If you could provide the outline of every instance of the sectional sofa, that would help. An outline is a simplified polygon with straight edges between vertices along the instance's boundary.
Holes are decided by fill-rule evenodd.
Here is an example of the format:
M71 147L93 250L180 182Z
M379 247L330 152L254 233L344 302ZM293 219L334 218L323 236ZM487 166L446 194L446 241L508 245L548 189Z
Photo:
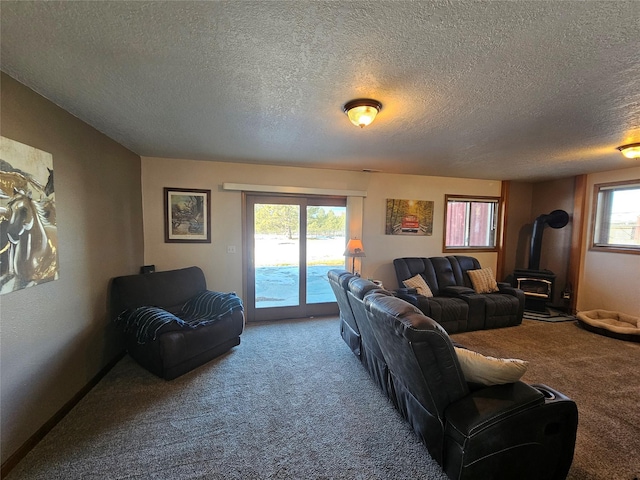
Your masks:
M340 332L343 339L350 349L360 360L374 381L387 395L391 399L395 399L388 369L377 341L368 323L363 320L366 315L364 308L363 299L370 291L375 290L387 295L391 295L391 293L381 289L373 283L352 274L345 270L336 269L328 271L328 279L336 297L340 312Z
M348 317L352 323L345 341L425 445L430 454L441 466L450 479L457 480L488 478L495 480L560 480L566 477L573 459L578 417L576 404L561 393L545 385L529 385L519 380L522 373L509 378L478 382L472 375L466 357L476 355L493 364L516 362L494 359L463 349L465 361L459 359L460 347L455 346L442 326L422 313L419 309L370 282L340 270L334 270L328 275L333 287L342 288L346 295L336 296L341 312L341 331ZM481 361L479 370L485 368Z

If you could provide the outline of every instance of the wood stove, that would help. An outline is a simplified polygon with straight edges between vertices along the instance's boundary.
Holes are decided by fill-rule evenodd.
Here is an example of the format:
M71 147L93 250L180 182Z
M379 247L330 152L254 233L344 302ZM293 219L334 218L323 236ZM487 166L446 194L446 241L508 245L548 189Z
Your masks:
M525 295L525 309L540 312L545 312L547 304L552 303L556 276L552 271L539 269L542 240L542 235L546 224L553 228L562 228L567 225L569 218L568 213L562 210L556 210L548 214L537 217L534 223L531 241L528 269L516 269L514 272L514 286L522 290Z
M525 296L525 309L538 312L545 312L547 304L552 301L554 291L556 274L548 270L542 270L516 269L514 273L515 286L523 291Z

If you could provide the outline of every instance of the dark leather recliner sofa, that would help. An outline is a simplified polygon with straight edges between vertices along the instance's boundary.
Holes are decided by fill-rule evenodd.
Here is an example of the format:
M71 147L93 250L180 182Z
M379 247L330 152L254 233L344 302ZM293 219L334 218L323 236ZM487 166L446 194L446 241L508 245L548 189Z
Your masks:
M374 381L393 402L395 399L387 366L367 319L363 300L370 291L380 291L384 294L391 295L373 283L341 269L333 269L328 272L328 279L336 297L340 312L340 332L343 339L352 351L360 360Z
M368 320L364 304L364 299L371 293L376 292L380 295L391 295L391 293L382 289L370 281L358 277L354 277L349 280L347 287L347 296L361 335L361 353L360 358L363 365L374 381L395 405L396 400L389 370L384 357L374 333Z
M205 322L194 327L171 323L164 324L155 333L155 338L141 344L135 332L126 332L124 336L127 351L140 365L156 375L167 380L173 379L207 362L240 344L240 336L244 328L244 315L240 299L236 298L232 308L228 308L229 302L224 305L224 314L215 317L215 321ZM122 312L135 310L141 307L157 307L178 317L183 313L183 307L189 301L208 291L204 274L200 268L195 266L181 269L144 274L123 276L112 279L110 286L110 318L115 321ZM209 303L209 307L220 305L216 303Z
M444 257L408 257L394 259L394 265L398 283L401 288L404 281L418 275L422 276L433 294L433 298L417 294L414 289L400 288L395 292L397 296L416 306L425 314L437 322L449 333L513 326L521 324L524 312L524 292L506 283L496 282L500 291L493 293L475 293L467 271L481 269L480 264L476 258L468 256L448 256Z
M347 303L340 294L339 309L347 308L360 340L359 357L367 371L415 431L430 453L452 480L490 479L495 480L560 480L566 477L573 459L578 418L577 408L574 402L561 393L545 385L529 385L520 381L488 387L466 381L451 340L444 328L414 306L382 289L373 283L336 269L329 277L343 280L337 284L346 292Z
M573 459L578 418L577 405L564 395L544 385L529 385L520 381L487 387L466 383L450 337L439 324L423 314L414 306L398 298L372 290L363 298L367 317L389 371L395 405L426 446L429 452L452 480L482 479L503 480L558 480L566 478Z
M339 307L340 317L340 332L343 339L356 356L360 357L361 353L361 335L352 310L347 297L348 282L356 276L347 271L342 269L333 269L328 272L328 279L337 301Z

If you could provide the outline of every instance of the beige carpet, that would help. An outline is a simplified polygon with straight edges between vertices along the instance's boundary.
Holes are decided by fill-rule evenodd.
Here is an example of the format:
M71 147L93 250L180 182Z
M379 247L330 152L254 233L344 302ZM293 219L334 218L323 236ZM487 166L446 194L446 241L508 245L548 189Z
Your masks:
M521 326L502 329L463 333L451 336L454 340L485 355L520 358L529 361L529 368L523 379L528 383L544 383L567 395L577 403L579 414L579 423L574 461L567 478L571 480L632 480L640 478L640 343L621 341L588 332L579 327L576 322L548 323L525 319Z

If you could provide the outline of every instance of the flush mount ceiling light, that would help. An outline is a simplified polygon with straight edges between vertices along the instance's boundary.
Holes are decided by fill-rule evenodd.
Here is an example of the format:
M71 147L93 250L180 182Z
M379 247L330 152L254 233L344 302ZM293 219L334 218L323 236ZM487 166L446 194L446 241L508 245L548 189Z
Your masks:
M342 109L348 116L350 120L353 124L362 128L372 123L378 113L382 107L381 103L372 99L358 99L347 102Z
M626 157L632 159L636 158L640 158L640 143L632 143L634 144L628 144L616 148Z

